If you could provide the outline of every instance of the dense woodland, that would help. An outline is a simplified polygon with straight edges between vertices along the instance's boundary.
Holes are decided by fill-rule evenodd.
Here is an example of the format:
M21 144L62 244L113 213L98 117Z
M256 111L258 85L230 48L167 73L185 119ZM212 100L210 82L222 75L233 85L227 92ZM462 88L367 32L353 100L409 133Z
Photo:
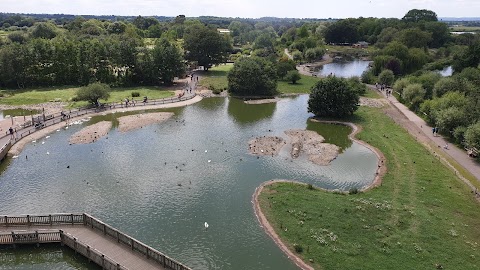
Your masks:
M372 84L380 82L392 86L403 102L457 142L472 147L480 148L480 35L475 33L451 34L451 26L460 23L439 21L435 13L428 10L411 10L402 19L390 18L353 18L338 20L260 18L252 19L208 17L188 18L182 15L175 17L144 17L45 15L28 15L0 14L0 88L13 89L71 85L81 86L96 82L104 83L113 87L124 86L172 84L174 77L186 75L191 67L202 66L206 69L221 63L237 61L241 58L251 57L253 61L241 61L235 72L243 69L256 70L258 66L267 66L265 80L266 88L245 86L249 94L263 95L275 93L277 79L295 82L300 78L295 72L295 64L320 60L327 53L348 57L366 57L373 61L372 66L361 78L362 82ZM452 65L454 72L453 76L442 78L437 71ZM352 48L353 44L361 41L369 42L369 48ZM288 49L293 57L291 61L284 53L284 49ZM231 90L241 95L241 89L237 87ZM228 29L230 33L221 33L218 29ZM475 22L469 22L469 26L476 26ZM246 85L250 81L240 80Z

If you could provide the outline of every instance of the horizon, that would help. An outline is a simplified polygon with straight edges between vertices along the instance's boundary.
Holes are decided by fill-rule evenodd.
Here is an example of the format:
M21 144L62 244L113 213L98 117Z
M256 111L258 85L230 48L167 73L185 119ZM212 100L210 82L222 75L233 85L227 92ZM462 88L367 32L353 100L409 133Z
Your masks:
M402 18L410 9L426 9L434 11L439 18L480 18L476 10L480 10L480 2L473 0L407 0L400 3L384 0L339 0L334 3L312 3L308 0L299 0L292 6L291 1L279 0L274 2L268 1L257 3L253 0L205 0L201 1L193 0L187 0L180 3L172 0L118 0L114 2L103 0L72 0L66 3L61 0L26 0L19 2L15 0L2 0L2 13L41 14L53 14L95 16L153 16L174 17L180 14L190 17L210 16L214 17L256 19L266 17L297 19L336 19L366 17L387 18ZM346 6L350 7L348 9L340 8Z

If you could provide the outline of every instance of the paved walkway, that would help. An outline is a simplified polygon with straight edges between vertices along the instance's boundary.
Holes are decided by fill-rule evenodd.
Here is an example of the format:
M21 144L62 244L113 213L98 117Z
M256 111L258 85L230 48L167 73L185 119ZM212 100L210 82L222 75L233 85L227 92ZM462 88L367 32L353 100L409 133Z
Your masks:
M162 104L149 105L152 103L148 103L143 105L124 107L119 107L96 113L90 113L87 115L84 114L77 117L73 117L69 120L70 122L84 117L98 114L128 111L147 110L163 108L181 107L195 103L203 99L201 96L196 94L196 90L198 82L198 75L194 75L194 79L191 79L192 77L187 78L187 84L183 90L185 97L192 96L196 96L191 99ZM32 134L24 137L14 142L14 146L8 153L12 155L18 155L24 145L24 141L34 140L42 137L54 131L60 127L65 125L65 122L61 121L60 124L57 118L46 121L47 127L39 130L36 129L32 126L22 130L21 132L31 130ZM7 131L9 127L18 127L25 122L23 117L16 117L13 119L5 119L0 122L0 128L1 132ZM5 145L12 138L9 136L0 137L0 146ZM27 122L30 118L25 118ZM51 123L57 123L53 125ZM1 135L5 135L0 133Z
M74 237L84 244L89 246L95 249L102 254L128 269L143 269L147 270L152 269L166 269L159 264L149 259L139 253L134 251L126 245L117 243L114 239L85 226L81 225L54 225L52 226L30 226L8 227L0 228L0 232L10 232L14 231L18 232L25 231L37 231L41 232L43 230L62 230Z
M393 96L386 97L385 91L379 91L390 103L393 106L399 110L408 120L414 124L437 146L437 150L445 153L459 163L463 167L473 175L480 183L480 165L475 159L468 156L466 151L450 143L440 135L434 136L432 132L432 128L422 119L400 102ZM375 86L369 85L370 89L376 90ZM445 149L445 145L449 145L447 149Z

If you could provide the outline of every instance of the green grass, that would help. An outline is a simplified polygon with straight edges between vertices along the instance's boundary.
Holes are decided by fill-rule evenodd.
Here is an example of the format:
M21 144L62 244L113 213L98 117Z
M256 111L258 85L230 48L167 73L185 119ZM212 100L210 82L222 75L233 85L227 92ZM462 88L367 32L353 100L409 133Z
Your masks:
M480 32L480 27L474 26L464 26L460 25L458 26L454 26L450 27L450 30L456 32Z
M60 88L49 88L41 89L19 90L13 91L1 90L0 92L6 96L0 99L0 104L11 105L27 105L38 104L53 101L69 102L69 107L81 107L88 104L85 102L73 102L72 98L76 95L77 87L62 87ZM156 99L168 97L175 95L172 91L165 91L160 88L150 87L134 87L132 88L113 88L110 93L110 97L106 102L118 102L122 101L127 97L131 99L131 92L135 91L140 93L140 97L136 98L138 100L142 100L145 95L150 99ZM104 99L100 101L105 103Z
M197 72L201 77L201 79L198 84L212 90L215 89L228 89L228 84L227 75L230 70L233 66L233 64L227 64L225 65L221 65L210 68L209 71L203 71Z
M376 91L370 88L367 88L367 91L362 96L369 98L377 99L382 98L384 97L379 93L377 92L379 91Z
M360 125L364 128L358 137L380 149L386 155L388 171L383 180L382 186L361 194L351 195L344 195L315 190L309 190L306 186L294 184L276 184L266 189L260 196L261 207L279 235L294 251L294 244L301 245L304 251L299 255L306 261L313 260L313 266L318 269L436 269L436 265L441 265L445 269L480 269L480 217L479 204L474 200L470 190L449 170L403 129L397 125L379 109L361 107L352 121Z
M296 84L292 84L291 82L283 81L278 81L278 90L279 92L284 94L295 93L302 93L309 94L311 90L311 89L319 79L320 78L309 76L301 75L300 74L301 78Z

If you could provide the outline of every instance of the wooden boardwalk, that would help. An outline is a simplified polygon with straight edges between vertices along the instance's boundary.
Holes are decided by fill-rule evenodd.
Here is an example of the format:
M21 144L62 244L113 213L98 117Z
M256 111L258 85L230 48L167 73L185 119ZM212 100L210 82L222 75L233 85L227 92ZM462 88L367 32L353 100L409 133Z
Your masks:
M38 244L45 243L60 243L69 247L106 269L118 270L129 269L137 269L141 270L158 269L190 270L191 269L171 259L157 251L100 221L86 214L79 215L67 214L60 215L14 217L0 216L0 245Z

